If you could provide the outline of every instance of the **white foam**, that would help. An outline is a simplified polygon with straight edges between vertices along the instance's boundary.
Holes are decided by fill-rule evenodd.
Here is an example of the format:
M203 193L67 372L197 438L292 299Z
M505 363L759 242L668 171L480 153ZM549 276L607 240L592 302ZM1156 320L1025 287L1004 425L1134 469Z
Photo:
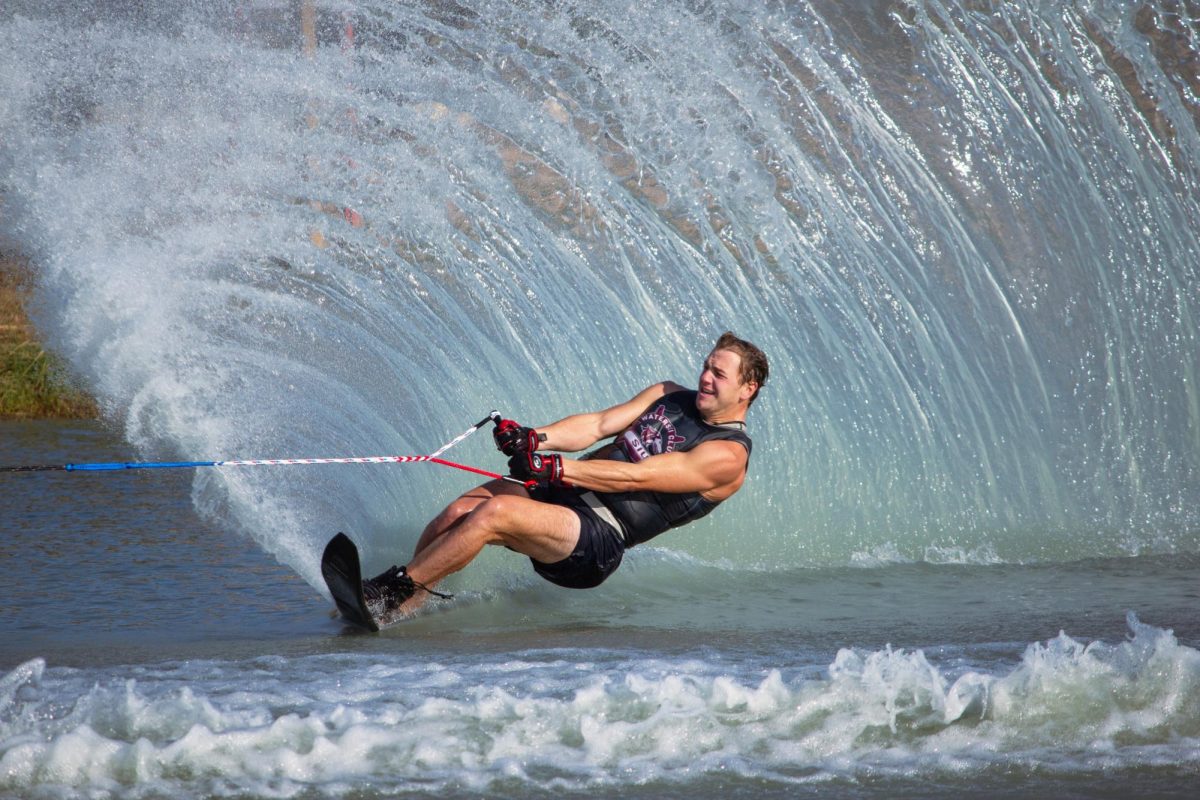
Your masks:
M957 662L941 663L920 651L842 649L822 676L790 674L789 667L731 669L699 659L649 659L612 652L532 652L505 662L421 664L388 658L331 656L232 663L183 663L138 671L137 677L49 668L38 660L19 666L0 681L0 794L53 793L196 796L237 787L249 793L276 796L340 794L347 785L371 784L387 792L406 782L484 792L498 783L531 791L661 781L686 783L706 774L789 781L877 775L932 775L990 766L1086 772L1159 763L1200 764L1200 652L1179 644L1171 632L1140 623L1130 615L1131 639L1118 644L1082 643L1066 635L1029 645L1014 667L990 671Z
M991 543L983 542L973 546L967 546L948 544L930 544L923 547L919 556L910 555L896 543L889 541L851 554L850 562L853 567L875 568L898 564L909 564L919 562L940 565L954 564L965 565L991 565L1008 563L1000 557Z

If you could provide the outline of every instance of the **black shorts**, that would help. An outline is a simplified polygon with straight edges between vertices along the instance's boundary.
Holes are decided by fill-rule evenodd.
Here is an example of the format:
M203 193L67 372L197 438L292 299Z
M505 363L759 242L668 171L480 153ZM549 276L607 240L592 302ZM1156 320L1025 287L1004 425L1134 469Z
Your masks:
M530 558L535 571L545 579L561 587L583 589L596 587L616 570L621 562L625 548L620 533L610 525L599 518L595 512L580 498L582 491L558 487L552 487L549 493L538 499L574 510L580 519L580 534L578 542L572 554L563 560L549 564Z

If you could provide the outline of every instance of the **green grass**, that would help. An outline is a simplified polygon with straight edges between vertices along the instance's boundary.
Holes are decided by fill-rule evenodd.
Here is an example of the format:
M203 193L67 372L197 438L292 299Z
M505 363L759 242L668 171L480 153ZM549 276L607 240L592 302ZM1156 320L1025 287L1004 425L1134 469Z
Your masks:
M96 406L90 397L70 386L62 377L62 369L56 358L49 354L35 342L25 341L12 345L0 345L0 418L94 418L97 414Z
M70 385L64 365L39 344L23 310L26 288L25 269L19 260L0 257L0 419L61 418L95 418L98 413L95 402L87 395Z

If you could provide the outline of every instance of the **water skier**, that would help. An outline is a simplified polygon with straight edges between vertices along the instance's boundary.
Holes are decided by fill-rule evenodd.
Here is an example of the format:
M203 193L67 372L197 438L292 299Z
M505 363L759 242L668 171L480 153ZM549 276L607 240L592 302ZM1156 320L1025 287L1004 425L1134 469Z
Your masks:
M486 545L503 545L530 558L538 575L568 589L596 587L617 569L626 549L703 516L740 489L745 479L751 447L744 418L768 376L768 359L758 347L727 332L720 337L704 361L696 391L669 381L652 385L625 402L602 411L573 415L535 430L504 419L493 432L497 446L508 458L512 476L538 482L532 495L522 484L496 480L478 487L457 498L426 526L407 565L390 569L363 584L365 598L376 610L412 612L428 597L425 589L467 566ZM611 436L615 440L578 460L540 451L580 452Z

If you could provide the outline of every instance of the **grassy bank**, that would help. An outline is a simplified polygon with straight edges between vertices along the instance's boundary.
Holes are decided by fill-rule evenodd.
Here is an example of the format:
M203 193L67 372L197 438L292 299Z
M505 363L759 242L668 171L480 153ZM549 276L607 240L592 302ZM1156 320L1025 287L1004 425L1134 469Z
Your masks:
M59 418L94 418L97 414L96 405L90 397L74 388L67 382L61 363L40 345L24 311L24 303L28 296L28 271L18 258L0 254L0 419Z

